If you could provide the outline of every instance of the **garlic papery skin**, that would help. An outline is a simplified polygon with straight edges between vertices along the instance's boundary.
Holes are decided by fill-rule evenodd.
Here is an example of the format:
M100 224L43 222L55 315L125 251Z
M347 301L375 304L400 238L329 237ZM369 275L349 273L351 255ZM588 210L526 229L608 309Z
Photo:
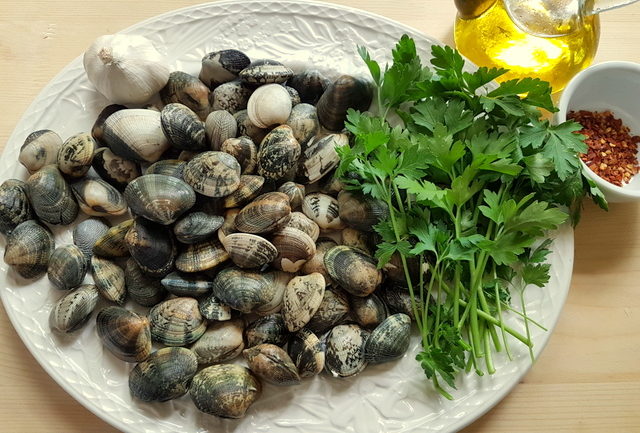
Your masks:
M136 35L117 35L105 35L98 37L86 51L83 58L84 67L90 82L95 86L98 91L113 103L120 104L142 104L146 102L168 83L170 71L164 58L156 49L150 40L142 36Z

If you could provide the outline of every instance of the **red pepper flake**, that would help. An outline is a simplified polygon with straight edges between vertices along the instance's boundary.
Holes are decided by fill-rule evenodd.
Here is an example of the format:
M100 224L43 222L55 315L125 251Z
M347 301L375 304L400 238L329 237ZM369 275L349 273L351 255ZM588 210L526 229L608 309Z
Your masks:
M637 157L637 145L640 141L640 136L631 136L629 128L613 115L610 111L596 112L583 110L576 112L570 112L568 118L580 123L583 127L580 133L586 136L585 142L588 146L588 152L579 156L588 167L602 178L613 184L620 186L629 182L632 176L638 173L640 169Z

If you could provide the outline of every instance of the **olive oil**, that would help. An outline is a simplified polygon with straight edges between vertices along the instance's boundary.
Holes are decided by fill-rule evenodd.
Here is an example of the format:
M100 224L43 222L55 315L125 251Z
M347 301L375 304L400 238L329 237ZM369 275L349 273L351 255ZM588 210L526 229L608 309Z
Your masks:
M599 38L599 19L597 15L584 17L583 24L568 34L550 37L542 37L525 32L513 22L505 8L503 0L498 0L478 16L467 19L458 16L455 25L455 40L457 48L461 53L478 66L497 67L509 69L508 73L498 79L502 81L516 78L535 77L550 82L554 93L562 90L570 79L579 71L590 65L596 52Z

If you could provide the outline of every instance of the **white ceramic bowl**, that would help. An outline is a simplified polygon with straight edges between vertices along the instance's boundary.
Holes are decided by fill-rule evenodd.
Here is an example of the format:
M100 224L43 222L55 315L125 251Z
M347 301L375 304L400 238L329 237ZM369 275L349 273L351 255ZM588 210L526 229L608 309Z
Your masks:
M626 125L630 128L630 135L640 135L640 64L622 61L612 61L598 64L590 67L577 74L569 83L562 93L559 104L559 110L555 116L556 123L560 123L565 121L569 112L581 110L596 111L610 111ZM629 183L621 187L615 185L603 179L596 174L583 163L584 174L594 180L603 192L609 202L627 202L640 200L640 174L634 176Z

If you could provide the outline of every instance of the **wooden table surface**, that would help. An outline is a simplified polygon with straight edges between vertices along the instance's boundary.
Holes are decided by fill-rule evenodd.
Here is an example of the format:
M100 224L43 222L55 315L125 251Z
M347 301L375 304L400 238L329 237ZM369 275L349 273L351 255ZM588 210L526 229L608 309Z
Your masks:
M500 404L464 431L473 432L640 432L640 238L640 204L613 205L607 214L587 203L582 222L576 232L574 273L568 301L547 347L530 372ZM37 93L68 63L83 52L97 36L116 32L146 18L199 2L190 0L0 0L0 147L4 146L15 125ZM29 432L66 433L111 432L116 431L75 401L47 375L27 350L10 324L4 309L0 310L0 432ZM377 13L418 29L452 45L452 33L455 11L452 0L406 0L402 2L351 0L333 2ZM640 61L640 7L640 3L603 15L600 46L595 62L610 60Z

